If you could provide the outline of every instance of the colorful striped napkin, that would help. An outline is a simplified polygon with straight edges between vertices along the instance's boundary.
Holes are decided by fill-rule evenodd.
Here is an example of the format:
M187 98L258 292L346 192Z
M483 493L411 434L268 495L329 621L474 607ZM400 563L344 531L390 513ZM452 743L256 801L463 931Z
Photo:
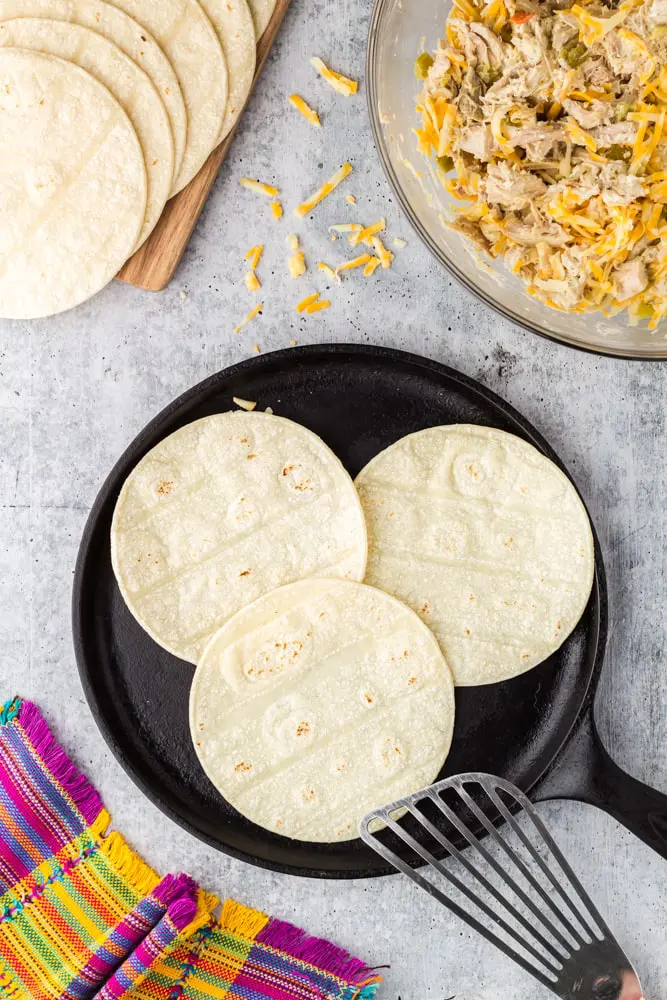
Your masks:
M0 998L15 1000L119 1000L202 1000L207 997L239 1000L371 1000L381 978L360 961L325 940L315 939L294 927L228 899L222 906L185 874L160 877L133 852L118 831L107 832L111 820L98 794L57 744L35 704L17 699L0 708Z

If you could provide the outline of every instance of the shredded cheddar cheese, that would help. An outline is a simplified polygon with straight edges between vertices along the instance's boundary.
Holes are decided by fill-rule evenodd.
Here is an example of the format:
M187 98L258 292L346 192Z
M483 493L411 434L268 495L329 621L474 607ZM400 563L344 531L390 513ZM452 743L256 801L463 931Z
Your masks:
M333 192L349 175L352 171L352 167L350 163L346 163L310 197L295 209L295 214L299 217L303 218L310 212L325 198Z
M386 227L386 220L382 218L372 225L355 232L348 238L349 243L354 246L360 243L371 245L371 238L378 233L383 231Z
M271 207L273 218L277 220L283 216L283 208L281 203L274 199L271 203Z
M334 231L338 233L356 233L361 231L364 227L359 223L346 223L342 224L336 224L329 227L329 231Z
M233 333L238 333L250 322L263 311L263 304L260 303L256 305L238 325L234 329Z
M291 249L295 252L299 249L299 239L297 235L293 233L289 233L287 239L288 243Z
M311 314L330 308L331 304L330 300L321 300L321 299L317 301L306 307L305 311L307 314Z
M589 47L603 40L608 33L622 24L633 9L641 5L645 0L624 0L615 13L605 18L600 18L592 15L577 3L572 7L570 12L579 22L579 37L583 44Z
M244 256L244 260L249 261L250 267L254 270L258 267L264 250L264 245L256 245L249 250Z
M306 271L305 256L303 251L298 251L289 258L288 265L291 277L294 279L298 278L303 275Z
M254 410L257 405L256 401L251 401L241 398L237 397L233 397L234 404L245 410L250 412Z
M348 97L356 94L358 87L357 82L330 69L325 64L319 57L311 57L310 63L325 81L331 85L338 93Z
M296 94L292 94L289 98L289 101L296 110L299 111L308 122L316 127L320 128L321 124L320 119L317 113L303 98Z
M389 269L394 258L393 253L386 248L379 237L380 236L373 236L371 240L373 248L380 261L382 268L385 269Z
M242 187L264 195L271 198L277 197L280 191L275 187L253 179L244 177L239 182Z
M323 272L332 280L336 280L340 284L340 277L336 273L336 271L323 261L319 261L317 265L318 270Z
M336 274L363 266L371 260L371 254L365 253L355 258L347 261L340 265L336 269Z
M303 299L296 305L296 311L300 313L304 311L308 307L319 299L319 292L316 291Z
M351 194L346 194L345 199L348 203L352 205L356 205L357 201L355 196Z
M364 276L369 277L373 275L378 267L380 267L381 262L378 257L373 256L366 265L363 272Z
M261 284L254 270L252 269L245 274L244 279L245 284L248 291L253 292L261 288Z

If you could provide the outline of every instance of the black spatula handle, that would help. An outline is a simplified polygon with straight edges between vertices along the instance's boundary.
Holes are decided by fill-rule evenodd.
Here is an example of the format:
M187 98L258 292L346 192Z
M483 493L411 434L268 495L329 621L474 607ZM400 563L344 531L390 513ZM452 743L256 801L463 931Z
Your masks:
M594 805L604 810L624 825L662 857L667 859L667 796L630 776L615 763L602 744L595 724L592 705L585 713L555 762L530 796L536 801L560 798L573 799Z

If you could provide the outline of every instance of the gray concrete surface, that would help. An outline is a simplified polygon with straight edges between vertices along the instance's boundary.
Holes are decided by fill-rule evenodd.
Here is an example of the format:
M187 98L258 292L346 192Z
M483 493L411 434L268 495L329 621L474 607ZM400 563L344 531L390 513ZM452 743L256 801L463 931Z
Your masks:
M346 101L315 81L306 60L315 52L352 76L361 77L369 4L360 0L295 0L174 285L158 296L115 283L83 307L47 322L0 324L0 642L3 698L18 692L39 702L63 743L100 788L117 826L157 869L189 871L206 885L333 938L375 964L390 964L381 995L387 999L534 1000L542 990L413 887L395 878L377 882L323 883L270 874L234 861L200 844L161 815L131 784L104 744L83 699L71 646L69 603L74 561L85 516L105 475L128 442L161 407L207 374L250 355L256 342L264 352L298 342L356 341L407 348L453 365L500 393L537 425L575 473L596 522L606 558L611 596L611 642L597 708L603 737L622 766L667 793L667 666L665 654L665 518L667 367L592 357L546 342L500 321L440 272L399 215L374 154L362 96ZM552 803L541 811L641 973L647 998L667 997L667 863L600 811L573 803ZM290 220L272 221L266 201L237 187L243 173L279 184L287 211L349 156L356 171L345 189L358 196L358 211L336 194L310 222L298 226L309 261L335 258L324 226L342 219L388 217L391 233L408 239L393 268L366 282L358 273L333 293L333 309L300 321L293 304L313 286L326 289L320 275L292 283L284 269ZM231 331L253 302L242 284L244 251L260 240L267 245L261 272L266 313L239 336ZM324 128L317 133L286 106L286 97L296 89L322 111Z

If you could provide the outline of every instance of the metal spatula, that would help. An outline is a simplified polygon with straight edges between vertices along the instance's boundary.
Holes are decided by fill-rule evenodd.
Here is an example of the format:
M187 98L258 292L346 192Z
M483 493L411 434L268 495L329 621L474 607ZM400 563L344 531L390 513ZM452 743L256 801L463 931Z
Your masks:
M635 971L525 795L511 783L490 775L471 773L449 778L368 814L361 823L360 836L376 852L486 938L556 995L567 1000L642 1000L642 990ZM416 865L420 858L429 867L415 871L408 858Z

